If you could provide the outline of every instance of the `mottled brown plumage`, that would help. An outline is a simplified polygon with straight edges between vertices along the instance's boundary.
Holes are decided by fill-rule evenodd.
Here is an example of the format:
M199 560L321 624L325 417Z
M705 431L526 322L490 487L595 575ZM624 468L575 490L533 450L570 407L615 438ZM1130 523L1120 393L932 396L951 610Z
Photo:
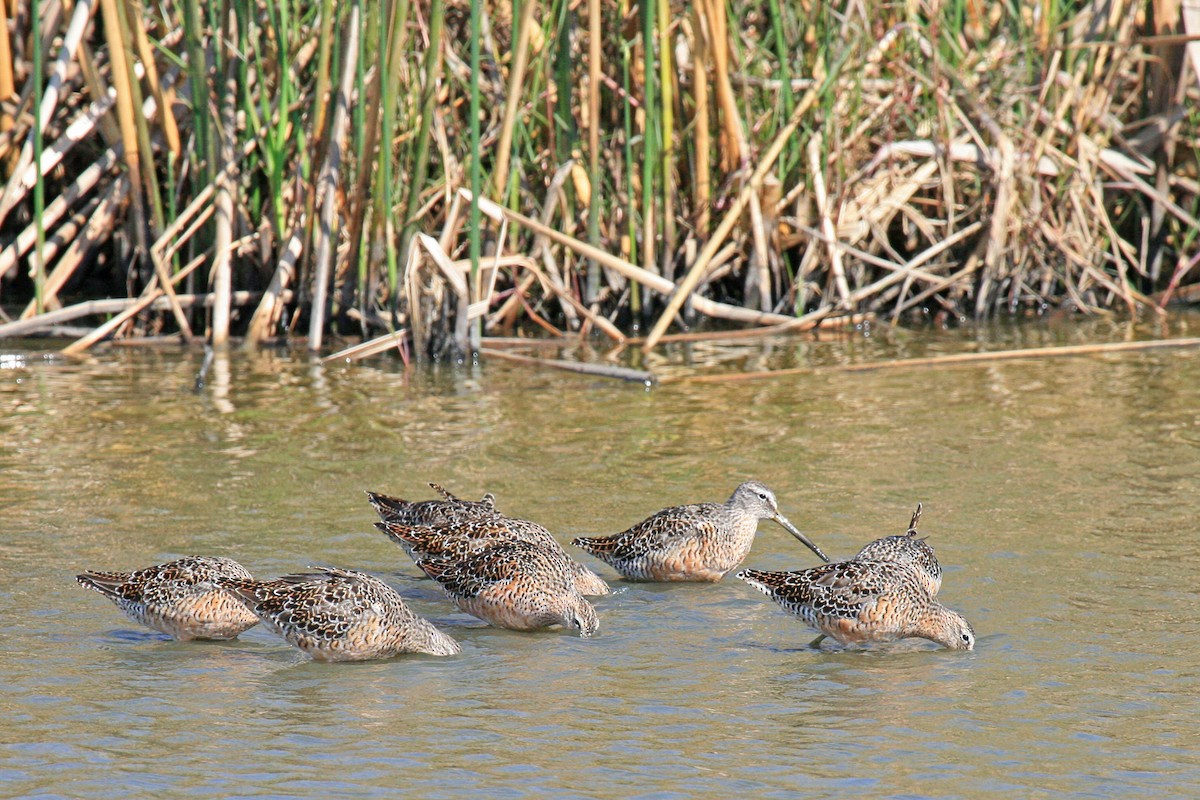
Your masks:
M443 558L461 558L495 544L513 541L524 541L542 545L559 552L568 560L579 591L586 595L605 595L610 591L606 582L592 571L572 559L547 529L536 522L504 516L481 503L464 503L455 499L456 506L449 508L442 501L425 501L410 505L436 509L430 512L384 515L376 527L405 549L413 559L432 556ZM382 496L368 493L377 509L381 509L374 499ZM415 519L432 520L425 522L410 522Z
M458 644L431 623L414 613L395 590L375 577L349 569L321 568L319 573L290 575L271 581L224 579L219 584L252 612L270 629L318 661L351 661L386 658L405 653L423 653L442 656L460 653Z
M611 565L628 579L654 581L717 581L742 562L751 549L759 520L774 519L826 562L827 557L780 513L774 493L758 481L749 481L740 485L725 504L707 503L678 506L664 509L619 534L606 537L578 537L572 543Z
M881 538L868 544L852 559L797 571L780 572L744 570L736 575L776 601L786 611L798 617L819 633L815 645L826 635L843 644L879 642L914 637L926 638L952 649L972 650L976 639L970 623L960 614L940 604L935 598L941 584L941 569L931 546L915 534L921 511L919 504L906 534Z
M258 618L219 588L215 581L220 578L252 578L251 573L231 558L191 556L128 573L87 571L77 576L78 583L104 594L134 621L182 641L197 639L231 640L258 622Z
M418 566L445 589L448 596L463 610L497 627L518 630L533 630L557 624L578 630L581 636L590 636L598 630L599 622L595 609L578 590L570 560L561 550L526 541L509 541L495 544L454 560L431 557L417 559Z
M902 535L883 537L865 545L853 559L860 561L886 561L908 563L916 567L930 594L936 597L942 582L942 571L933 549L924 538L918 538L917 527L923 509L919 503L911 519L907 532Z
M480 501L465 501L452 494L435 482L428 485L442 496L443 500L410 501L379 493L367 491L368 500L383 521L392 521L413 526L446 524L470 519L479 513L487 514L496 513L494 495L487 492Z

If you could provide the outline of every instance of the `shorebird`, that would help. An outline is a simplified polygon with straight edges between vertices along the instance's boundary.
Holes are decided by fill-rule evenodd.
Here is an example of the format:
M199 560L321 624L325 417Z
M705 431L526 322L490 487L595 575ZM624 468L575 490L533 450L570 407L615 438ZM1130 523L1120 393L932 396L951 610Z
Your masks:
M931 596L936 596L940 588L942 580L942 571L933 549L924 537L918 538L917 527L922 511L922 505L918 503L906 533L902 535L889 536L878 539L864 546L853 559L863 561L875 560L910 563L916 567Z
M410 501L370 491L366 493L369 501L382 520L399 522L408 525L437 525L469 519L480 513L495 513L495 496L490 493L485 494L480 501L469 501L460 499L439 485L432 482L428 485L442 496L443 500Z
M425 573L442 585L448 596L459 608L497 627L516 630L533 630L557 624L578 630L581 636L588 637L598 631L599 621L595 609L578 590L569 557L545 545L522 541L508 541L485 547L462 558L417 557L417 564Z
M825 561L830 561L821 550L789 522L779 511L775 493L756 480L740 484L726 503L705 503L672 507L662 510L621 533L606 537L581 537L573 540L573 544L611 565L628 579L654 581L717 581L741 563L751 549L758 523L761 519L773 519Z
M570 557L550 532L543 526L533 521L504 516L481 503L470 503L454 500L458 505L448 511L441 507L434 512L385 515L377 501L382 495L367 493L383 520L374 525L403 548L414 560L427 556L460 558L495 544L514 541L523 541L543 545L558 552L568 561L578 589L583 595L604 595L610 592L608 584L598 575ZM408 505L430 508L432 504L446 505L438 501L424 501ZM453 497L435 485L430 484L449 497ZM427 522L413 521L419 519L432 520Z
M87 571L76 576L81 585L96 590L110 599L134 621L181 641L200 639L226 640L234 638L258 622L258 618L217 586L216 581L222 578L251 579L250 572L229 558L192 556L128 573Z
M220 586L278 635L318 661L353 661L387 658L404 653L421 653L444 656L460 653L459 645L450 637L411 610L396 591L379 579L358 571L329 567L315 573L290 575L268 581L228 578L219 580Z
M803 570L781 572L744 570L735 575L776 601L786 611L800 618L820 634L811 644L816 647L827 635L843 644L879 642L916 637L929 639L951 649L972 650L976 640L973 628L962 615L944 606L935 599L941 584L941 569L930 544L915 535L922 508L919 504L906 534L881 538L868 544L852 559Z

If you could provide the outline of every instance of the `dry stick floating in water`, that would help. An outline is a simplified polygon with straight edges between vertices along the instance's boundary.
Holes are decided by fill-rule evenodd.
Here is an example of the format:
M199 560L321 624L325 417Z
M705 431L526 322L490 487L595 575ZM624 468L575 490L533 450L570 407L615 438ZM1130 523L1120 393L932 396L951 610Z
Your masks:
M480 354L490 357L526 364L549 367L562 370L647 384L658 383L658 378L651 372L616 366L531 357L488 348L480 348Z
M727 374L690 376L660 379L662 383L690 382L707 383L734 382L833 371L856 372L898 368L952 365L956 364L1005 360L1066 357L1070 356L1156 349L1200 347L1200 337L1175 339L1041 348L1031 348L980 353L966 353L926 358L915 358L847 365L836 367L813 367Z

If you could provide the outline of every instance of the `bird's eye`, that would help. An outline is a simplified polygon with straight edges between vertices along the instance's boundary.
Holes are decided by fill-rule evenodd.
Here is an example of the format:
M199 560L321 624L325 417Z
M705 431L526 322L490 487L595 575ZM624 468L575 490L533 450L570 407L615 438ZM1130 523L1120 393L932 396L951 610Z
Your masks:
M968 634L964 633L963 635L962 633L962 640L967 643L971 642L971 638L970 634Z

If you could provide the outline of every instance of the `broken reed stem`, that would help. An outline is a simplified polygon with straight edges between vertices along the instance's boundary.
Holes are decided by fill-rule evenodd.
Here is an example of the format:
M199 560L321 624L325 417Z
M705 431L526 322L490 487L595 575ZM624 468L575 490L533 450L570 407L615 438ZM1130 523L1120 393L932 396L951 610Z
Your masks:
M917 358L816 368L797 368L768 371L713 375L688 376L674 379L670 382L707 383L737 382L800 375L811 375L822 372L859 372L890 369L951 366L965 364L979 364L1010 360L1027 360L1162 349L1181 349L1200 348L1200 337L1138 342L1122 342L1054 347L1017 349L982 353L965 353L925 358Z
M403 247L415 232L441 229L440 250L454 257L481 231L460 207L467 166L489 182L466 196L495 199L559 229L570 252L543 245L551 236L531 227L496 249L531 249L542 278L517 271L492 325L550 303L543 327L589 331L627 311L637 317L645 288L669 299L644 345L652 348L686 304L724 319L808 325L853 308L892 316L932 299L955 315L991 313L1065 299L1084 309L1155 307L1146 294L1193 297L1200 189L1169 155L1194 149L1196 82L1176 69L1192 50L1185 37L1140 39L1132 16L1048 5L1046 19L1014 48L1004 44L1024 23L1006 6L987 16L973 3L969 52L939 47L936 26L874 1L835 16L827 7L767 2L753 28L728 25L748 8L700 0L687 18L673 18L666 0L606 8L600 0L520 5L515 20L472 3L473 19L490 23L479 38L439 0L430 8L389 0L362 53L352 151L333 118L340 93L325 88L347 61L349 7L326 0L293 20L291 6L257 15L241 0L218 11L191 2L145 10L142 0L82 0L36 5L37 44L59 59L46 76L47 97L32 104L28 65L20 63L11 89L11 55L27 56L29 36L0 42L0 135L0 155L9 174L0 210L22 203L20 226L9 218L0 270L9 279L26 258L35 281L18 274L15 291L49 302L88 251L111 279L128 266L116 242L132 240L140 268L129 275L130 290L164 277L185 241L195 255L211 243L192 239L212 211L212 173L222 166L222 243L235 218L262 221L262 255L277 271L248 339L261 342L278 325L284 288L317 261L338 269L316 280L318 293L340 283L339 310L358 305L363 326L403 325L430 343L453 312L439 306L446 284L435 274L427 286L400 280L392 216ZM99 211L121 176L87 162L89 152L127 163L134 197L115 218ZM240 175L227 174L215 151L230 134L265 154ZM1198 28L1200 12L1159 3L1153 23L1165 31ZM472 320L496 289L496 269L480 263L467 299ZM823 75L831 39L864 69L841 79ZM781 186L767 186L752 159L782 133L787 140L767 171ZM20 151L34 128L57 132L35 164ZM791 90L825 93L796 128ZM187 70L189 110L169 97L170 73ZM333 147L343 160L332 204L324 168ZM55 195L43 208L26 194L40 176ZM225 263L211 272L219 297L233 289ZM1165 103L1149 112L1134 100L1144 86ZM379 311L404 290L413 294L388 320ZM739 74L756 60L780 81ZM798 318L761 312L777 304L809 312ZM83 24L98 5L105 15L102 33ZM687 220L695 233L677 243L671 227ZM488 107L489 92L507 92L503 109ZM185 336L188 318L164 297ZM465 133L482 119L480 148ZM586 148L586 170L566 166ZM621 255L615 263L592 258L596 250ZM955 19L945 35L963 36L963 20ZM423 77L419 99L402 89ZM240 26L232 31L222 16L232 9ZM95 60L87 47L108 36ZM481 116L466 90L484 98ZM698 295L734 296L724 305ZM600 126L624 128L606 140ZM208 192L202 212L190 203ZM375 279L388 263L386 286Z
M505 217L537 234L570 248L585 258L593 258L603 265L613 269L632 281L637 281L654 291L665 296L671 295L677 291L675 284L660 276L601 250L530 218L481 198L480 207L483 212L494 219ZM691 306L701 313L716 318L761 325L780 324L800 324L801 320L792 316L761 312L714 301L700 297L692 297ZM460 194L469 195L465 189L460 189Z
M649 351L653 349L700 280L712 258L737 223L752 194L757 193L767 172L771 169L790 137L795 133L803 116L819 97L819 89L815 87L807 92L763 156L748 181L726 213L714 234L707 242L684 279L675 291L644 344L642 349Z
M539 358L521 355L483 346L480 350L480 354L488 357L530 365L539 366L596 376L604 377L650 385L658 382L658 378L651 372L616 366L583 362Z

